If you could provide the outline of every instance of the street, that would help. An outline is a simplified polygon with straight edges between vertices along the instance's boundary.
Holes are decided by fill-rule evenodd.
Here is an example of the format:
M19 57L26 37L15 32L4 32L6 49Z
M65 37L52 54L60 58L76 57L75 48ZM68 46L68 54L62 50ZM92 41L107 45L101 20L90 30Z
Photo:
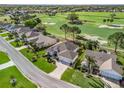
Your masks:
M28 79L32 81L40 87L47 88L74 88L74 87L76 88L77 86L71 84L61 80L56 79L52 77L51 77L42 71L34 65L26 58L18 51L8 43L1 37L0 38L0 47L4 48L8 54L11 59L12 59L16 66L22 74L28 78Z

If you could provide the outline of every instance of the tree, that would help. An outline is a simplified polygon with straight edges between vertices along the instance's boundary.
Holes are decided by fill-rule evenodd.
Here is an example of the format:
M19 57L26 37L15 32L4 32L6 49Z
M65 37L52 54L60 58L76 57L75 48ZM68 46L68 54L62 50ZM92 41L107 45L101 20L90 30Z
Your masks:
M32 28L34 28L37 24L38 23L34 20L27 20L26 22L25 20L25 24L24 22L25 26Z
M97 41L88 40L86 43L86 48L90 50L94 50L95 48L95 50L99 48L99 42Z
M110 44L114 44L115 45L115 49L114 50L116 54L117 52L118 47L124 48L124 33L122 32L117 32L113 34L108 37L108 43Z
M42 33L45 32L46 32L46 26L41 23L39 24L35 27L37 31Z
M105 19L103 19L103 23L106 23L107 20Z
M112 19L110 19L111 24L114 20Z
M79 18L77 14L73 13L69 14L68 13L67 19L71 21L73 23L74 20L78 20L78 18Z
M60 30L64 31L65 33L65 38L66 40L66 35L69 29L69 26L67 24L63 24L60 28Z
M96 65L94 59L88 56L86 56L86 58L88 62L88 74L92 74L93 73L93 69Z
M40 23L41 23L41 20L38 18L34 19L33 19L25 21L24 25L25 23L25 26L32 28L33 28Z
M80 31L79 27L75 26L71 27L70 28L70 32L74 33L73 34L73 42L75 38L75 34L80 34L81 33L81 29Z
M114 19L116 15L117 14L113 13L111 15L110 13L110 18L113 19Z
M24 34L23 33L21 37L22 39L26 44L27 40L27 36Z
M9 33L11 34L8 34L8 38L11 39L13 39L13 34Z

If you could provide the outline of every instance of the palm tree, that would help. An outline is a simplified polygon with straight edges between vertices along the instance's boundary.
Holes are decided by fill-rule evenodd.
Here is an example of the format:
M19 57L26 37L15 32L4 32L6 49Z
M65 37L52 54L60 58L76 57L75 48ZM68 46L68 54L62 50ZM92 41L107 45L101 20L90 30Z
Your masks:
M95 67L96 66L95 61L94 59L88 56L86 56L86 58L88 62L88 74L92 74L94 66Z
M24 42L27 41L27 36L24 34L23 33L21 37Z
M73 13L69 14L68 13L67 19L70 20L70 21L72 24L74 20L78 20L78 18L79 18L77 14Z
M65 38L66 40L66 35L69 29L69 26L67 24L63 24L60 28L60 30L64 31L65 33Z
M87 49L92 50L94 50L95 48L95 50L99 48L99 42L97 41L88 40L86 43L86 45L85 45Z
M114 44L115 46L115 53L117 53L118 46L119 47L124 48L124 33L122 32L117 32L113 34L108 37L108 43L110 44Z
M81 29L80 31L79 27L75 26L71 27L70 27L69 31L73 33L73 42L75 39L75 34L80 34L81 33Z

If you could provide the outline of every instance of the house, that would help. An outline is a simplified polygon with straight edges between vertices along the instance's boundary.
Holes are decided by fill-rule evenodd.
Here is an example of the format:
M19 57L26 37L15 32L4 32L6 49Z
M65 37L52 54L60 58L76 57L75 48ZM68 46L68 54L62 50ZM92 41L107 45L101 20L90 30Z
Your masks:
M31 29L28 27L20 26L16 28L15 31L16 32L18 33L19 37L20 37L24 34L28 32L31 32Z
M122 80L123 76L122 77L123 71L120 67L116 62L117 56L113 54L109 54L104 52L97 52L89 50L87 50L86 53L86 55L94 59L94 60L96 64L99 68L99 72L100 70L99 74L104 77L119 81L120 80Z
M56 39L46 36L45 36L41 34L38 34L40 35L30 38L26 39L29 41L27 42L31 42L35 44L36 44L36 46L40 48L50 46L56 43L58 41Z
M16 28L16 32L19 33L25 33L29 31L30 31L32 30L28 27L20 26Z
M77 45L70 41L66 41L64 42L60 42L47 49L47 51L53 58L55 54L57 55L59 62L60 62L67 65L72 65L75 61L78 56L78 53L76 52L79 48Z
M27 36L25 37L30 38L35 37L39 35L40 33L39 32L31 31L24 34Z

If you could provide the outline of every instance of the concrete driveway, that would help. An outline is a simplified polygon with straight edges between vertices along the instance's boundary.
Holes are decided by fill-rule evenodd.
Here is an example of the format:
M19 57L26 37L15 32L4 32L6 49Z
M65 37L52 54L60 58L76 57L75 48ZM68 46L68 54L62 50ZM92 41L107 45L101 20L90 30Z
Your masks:
M56 63L57 67L54 71L49 74L51 76L58 79L61 79L61 76L68 67L68 66L65 65L61 63L57 62Z
M38 68L32 63L23 55L12 46L1 37L0 38L0 46L5 49L6 49L6 51L10 57L13 61L15 65L18 69L25 77L29 79L33 82L40 87L47 88L79 88L79 87L70 83L54 78L50 76L49 75Z

